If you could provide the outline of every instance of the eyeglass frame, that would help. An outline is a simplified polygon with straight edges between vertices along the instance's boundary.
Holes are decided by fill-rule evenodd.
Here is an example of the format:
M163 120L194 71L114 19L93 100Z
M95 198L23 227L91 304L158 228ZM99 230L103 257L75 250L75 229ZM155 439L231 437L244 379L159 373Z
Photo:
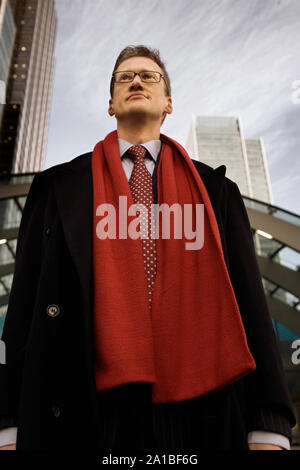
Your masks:
M114 78L115 83L132 83L134 80L136 75L139 75L140 80L144 83L160 83L162 77L164 80L167 88L167 84L164 75L157 71L145 70L144 70L140 72L128 71L120 71L114 72L112 75L113 80ZM140 78L140 73L144 73L142 72L153 72L159 74L160 77L158 82L149 82L143 81L141 77ZM126 72L133 73L134 75L132 80L124 82L117 82L115 79L115 74L118 73L124 73Z

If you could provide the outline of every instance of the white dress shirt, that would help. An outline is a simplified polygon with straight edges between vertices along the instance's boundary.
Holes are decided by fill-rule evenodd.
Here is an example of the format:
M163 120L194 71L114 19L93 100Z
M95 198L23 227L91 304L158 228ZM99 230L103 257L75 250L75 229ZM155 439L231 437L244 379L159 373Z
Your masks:
M262 431L253 431L248 434L248 443L254 443L271 444L279 446L286 450L290 450L290 444L289 440L286 436L272 432ZM152 175L156 164L155 163L161 148L161 140L153 140L142 144L147 149L151 156L146 155L145 162L147 168ZM123 167L128 180L130 178L134 165L132 158L124 156L127 150L133 145L125 140L118 138L120 154ZM6 445L15 444L17 439L17 427L10 427L0 431L0 447Z

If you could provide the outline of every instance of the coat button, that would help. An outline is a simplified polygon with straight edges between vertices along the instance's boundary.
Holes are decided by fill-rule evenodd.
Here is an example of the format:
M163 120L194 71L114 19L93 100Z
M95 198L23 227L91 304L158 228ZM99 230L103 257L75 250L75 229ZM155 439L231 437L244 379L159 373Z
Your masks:
M59 307L57 305L53 304L52 304L47 307L47 314L52 317L57 317L55 316L59 315L60 311Z
M60 415L60 408L54 405L53 407L52 405L52 412L54 416L55 417L59 417Z

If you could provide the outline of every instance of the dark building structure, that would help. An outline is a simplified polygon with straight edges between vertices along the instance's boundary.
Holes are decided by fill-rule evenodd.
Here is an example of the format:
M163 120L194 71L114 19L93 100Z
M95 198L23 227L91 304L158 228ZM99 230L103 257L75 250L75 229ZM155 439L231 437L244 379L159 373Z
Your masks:
M43 170L46 150L47 135L54 69L54 52L56 25L57 21L54 0L0 0L0 32L2 48L0 54L7 59L0 62L0 71L6 84L6 103L1 105L0 136L0 174L37 172ZM12 29L15 29L12 45ZM8 67L8 57L11 61ZM5 74L4 68L8 69Z

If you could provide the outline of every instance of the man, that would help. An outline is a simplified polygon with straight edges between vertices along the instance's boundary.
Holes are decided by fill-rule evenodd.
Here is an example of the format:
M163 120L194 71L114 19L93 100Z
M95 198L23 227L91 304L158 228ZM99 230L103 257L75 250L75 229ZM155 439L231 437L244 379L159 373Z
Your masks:
M92 152L46 170L35 176L25 206L19 233L14 279L2 338L6 345L7 361L1 368L0 412L2 448L33 449L149 449L173 450L178 449L289 449L295 419L257 264L251 231L244 204L237 185L225 176L225 165L215 169L191 159L177 142L160 133L161 123L173 111L169 76L157 50L142 46L124 48L117 59L112 77L108 113L117 118L117 129L97 144ZM157 211L154 221L144 209L150 209L150 203L192 207L197 220L195 209L204 205L203 242L201 247L188 248L183 237L150 238L149 233L158 223ZM116 234L115 228L127 229L129 224L121 225L123 196L133 209L129 216L137 215L145 237L133 237L134 230Z

